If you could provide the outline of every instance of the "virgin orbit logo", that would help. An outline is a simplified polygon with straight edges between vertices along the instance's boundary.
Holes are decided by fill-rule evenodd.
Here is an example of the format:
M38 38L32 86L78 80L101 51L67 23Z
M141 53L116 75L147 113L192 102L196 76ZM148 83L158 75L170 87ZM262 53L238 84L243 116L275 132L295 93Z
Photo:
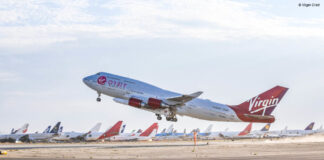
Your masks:
M249 100L249 109L250 113L253 113L258 112L262 110L263 110L263 114L262 115L264 116L266 109L271 107L275 107L279 102L279 98L275 98L271 97L270 99L259 100L261 99L257 96L256 97Z
M97 79L97 83L101 85L104 85L106 82L107 81L105 76L101 76Z

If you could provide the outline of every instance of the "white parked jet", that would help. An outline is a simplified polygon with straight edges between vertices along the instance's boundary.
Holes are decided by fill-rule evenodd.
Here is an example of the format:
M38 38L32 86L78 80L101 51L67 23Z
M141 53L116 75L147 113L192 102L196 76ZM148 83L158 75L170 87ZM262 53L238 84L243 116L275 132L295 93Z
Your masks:
M239 132L223 132L219 133L219 136L225 139L233 139L231 140L236 139L251 138L254 136L249 134L251 131L252 127L252 123L249 123L248 125L243 131Z
M85 133L75 132L63 132L59 134L59 136L52 138L53 140L60 141L83 141L88 134L99 132L101 125L101 123L97 123L94 127L92 127L89 131Z
M271 114L282 98L288 89L280 86L276 86L271 89L252 98L238 105L227 105L218 103L203 99L196 98L202 94L202 92L197 92L187 95L169 91L157 87L140 81L107 73L103 72L99 72L99 73L86 77L82 80L86 85L98 93L97 101L101 102L101 94L107 95L113 97L115 102L128 105L155 113L158 120L161 120L161 115L164 115L168 121L177 121L176 114L183 116L183 115L206 120L218 121L247 122L254 122L271 123L275 121L275 117Z
M313 130L314 124L316 123L312 122L303 130L287 130L287 128L283 131L280 133L279 132L279 137L295 137L307 135L311 134L315 134L313 133L317 132Z
M61 122L57 122L55 126L54 126L50 132L46 133L29 133L20 138L19 141L25 142L36 141L47 141L56 136L58 136L58 135L60 128Z

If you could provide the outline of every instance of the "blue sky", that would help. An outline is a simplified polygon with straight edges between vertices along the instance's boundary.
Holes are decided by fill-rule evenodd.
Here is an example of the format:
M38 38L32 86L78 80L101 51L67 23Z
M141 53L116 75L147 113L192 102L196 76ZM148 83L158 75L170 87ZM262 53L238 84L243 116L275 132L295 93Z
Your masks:
M147 127L157 119L154 114L123 105L114 103L111 97L103 97L102 103L97 103L95 99L97 95L82 83L82 77L101 71L127 76L159 86L163 88L182 93L191 93L197 91L205 91L201 97L225 104L238 104L276 85L282 85L290 88L286 95L274 113L278 120L273 125L273 129L292 128L305 128L308 123L315 121L315 129L324 122L322 104L324 85L323 43L324 39L324 11L319 7L300 8L297 1L282 2L278 1L170 1L83 1L0 1L0 110L2 123L0 131L6 133L13 127L19 127L26 122L30 123L30 131L43 131L49 123L53 125L56 121L62 121L66 131L85 131L98 122L102 122L104 130L119 120L124 120L128 130ZM211 122L185 117L179 117L179 122L174 125L178 130L200 128L204 129L210 124L214 124L214 131L227 129L239 130L245 127L246 123ZM172 122L160 121L160 129L169 126ZM253 129L260 129L264 124L256 124Z

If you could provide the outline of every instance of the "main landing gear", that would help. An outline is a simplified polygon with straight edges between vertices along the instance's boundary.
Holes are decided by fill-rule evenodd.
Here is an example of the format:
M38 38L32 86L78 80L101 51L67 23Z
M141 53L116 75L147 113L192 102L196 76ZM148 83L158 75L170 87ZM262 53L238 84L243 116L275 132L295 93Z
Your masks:
M157 120L161 120L162 118L160 114L156 114L157 118Z
M177 118L174 116L176 115L172 116L168 116L167 115L166 120L169 121L177 122ZM162 118L163 117L159 114L156 114L157 118L157 120L161 120Z
M177 118L175 116L173 117L166 117L166 120L169 121L177 122Z
M98 101L96 102L101 102L101 97L100 99L101 93L98 92L98 96L96 100Z

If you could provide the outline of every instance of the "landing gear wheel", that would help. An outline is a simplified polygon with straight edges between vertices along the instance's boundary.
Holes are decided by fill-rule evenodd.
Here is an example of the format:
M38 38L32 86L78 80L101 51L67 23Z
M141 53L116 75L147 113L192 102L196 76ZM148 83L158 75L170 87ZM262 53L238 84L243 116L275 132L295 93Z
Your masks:
M100 99L101 93L98 92L98 96L97 100L96 98L97 102L101 102L101 97Z
M160 114L156 114L157 118L157 120L161 120L162 118Z
M166 116L166 120L169 121L173 118L167 117Z

